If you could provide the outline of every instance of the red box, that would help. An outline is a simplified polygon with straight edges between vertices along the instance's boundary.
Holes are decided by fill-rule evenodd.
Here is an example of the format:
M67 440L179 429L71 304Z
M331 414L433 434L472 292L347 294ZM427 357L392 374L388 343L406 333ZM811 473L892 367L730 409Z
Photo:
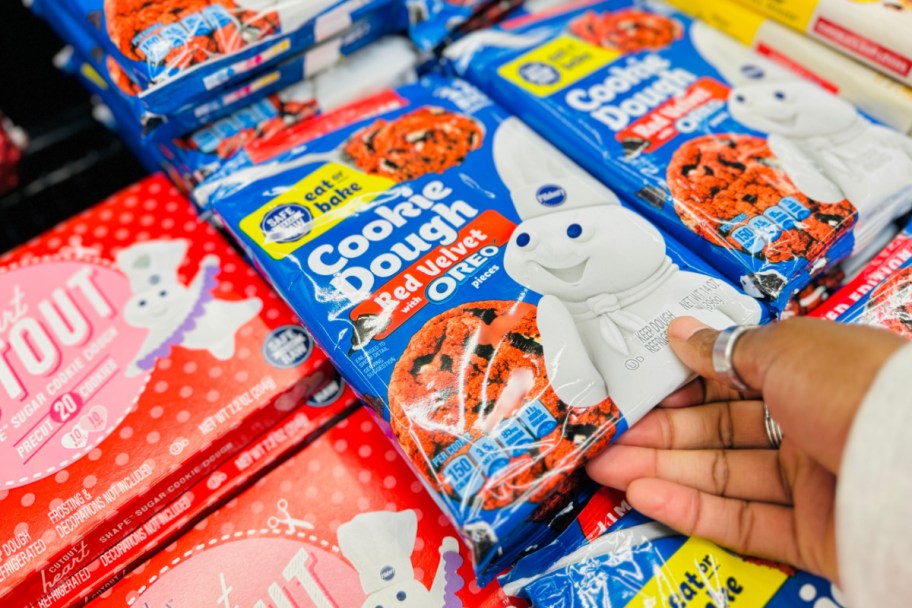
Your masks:
M282 421L248 445L243 450L173 501L126 538L56 588L49 594L28 604L27 608L60 608L83 605L93 597L112 585L144 560L182 534L211 511L225 503L253 480L340 420L361 405L352 391L337 377L321 388L305 407L298 408Z
M367 411L363 407L228 504L210 515L184 536L125 577L97 599L98 606L237 606L248 607L287 606L421 608L489 607L514 605L494 582L483 590L475 584L468 550L457 540L458 534Z
M45 594L121 540L202 477L285 416L331 376L331 366L287 307L215 230L197 219L190 204L160 175L129 188L0 259L0 604L22 606Z

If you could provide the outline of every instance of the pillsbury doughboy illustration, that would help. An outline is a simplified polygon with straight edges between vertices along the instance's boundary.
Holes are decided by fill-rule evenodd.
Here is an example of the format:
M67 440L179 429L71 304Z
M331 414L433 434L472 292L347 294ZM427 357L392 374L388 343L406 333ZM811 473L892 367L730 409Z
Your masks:
M183 285L178 278L178 271L190 244L184 239L141 242L120 251L116 257L116 264L129 280L133 294L125 305L124 318L129 325L150 329L145 342L126 372L129 377L153 369L156 360L169 354L173 346L206 351L219 360L228 360L235 354L235 333L262 310L262 300L254 298L238 301L225 301L216 299L213 293L218 284L219 261L217 256L209 255L204 258L197 273L188 286Z
M343 556L349 560L358 572L363 590L367 597L361 608L462 608L462 603L455 594L463 587L464 582L457 572L463 561L459 553L458 541L452 537L445 537L439 549L440 559L431 588L427 589L415 576L411 560L417 537L417 516L413 510L398 512L372 512L360 514L338 528L338 542Z
M770 148L789 177L804 194L820 203L837 203L847 199L859 211L859 223L856 229L856 251L862 249L889 223L912 208L912 139L891 129L873 123L858 112L853 105L820 87L759 57L734 41L702 24L695 24L692 35L698 50L735 85L730 94L728 106L733 118L748 127L767 134Z
M590 407L610 397L631 422L688 379L689 372L668 348L665 333L668 323L677 316L694 316L716 329L760 320L760 305L722 281L704 275L680 270L669 257L663 235L644 219L619 204L616 196L513 118L499 128L494 144L496 168L511 192L513 203L523 222L516 228L507 246L504 260L507 273L522 285L541 294L537 317L548 377L560 399L575 407Z

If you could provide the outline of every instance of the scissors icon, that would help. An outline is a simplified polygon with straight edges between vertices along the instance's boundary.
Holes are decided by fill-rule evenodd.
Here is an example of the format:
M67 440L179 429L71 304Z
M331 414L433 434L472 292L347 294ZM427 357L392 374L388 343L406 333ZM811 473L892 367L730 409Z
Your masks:
M314 530L314 525L306 521L294 518L290 514L288 510L289 505L287 500L283 498L278 500L277 504L278 516L271 516L267 521L267 526L274 531L277 531L285 525L287 528L287 532L294 533L300 529L307 530Z

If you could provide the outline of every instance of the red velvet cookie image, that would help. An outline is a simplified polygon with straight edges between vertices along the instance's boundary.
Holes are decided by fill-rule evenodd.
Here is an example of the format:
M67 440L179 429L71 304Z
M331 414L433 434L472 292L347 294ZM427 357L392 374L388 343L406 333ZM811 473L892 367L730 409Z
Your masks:
M146 0L105 0L104 10L108 36L127 59L158 65L165 65L173 69L182 69L205 61L214 55L226 54L277 32L280 26L278 14L271 12L260 13L239 8L233 0L164 0L153 2Z
M360 169L371 174L391 179L396 182L409 181L430 173L441 173L462 163L467 155L482 145L484 134L479 124L469 117L434 107L423 107L393 120L381 119L353 134L343 150L347 157Z
M560 400L550 386L546 373L534 306L512 301L484 301L465 304L435 317L416 333L392 372L389 390L391 425L398 440L426 479L454 500L483 509L507 507L524 500L539 503L539 511L554 502L589 455L600 452L613 439L621 413L610 399L592 408L575 409Z
M912 268L906 268L900 270L876 288L872 293L861 316L862 322L876 325L886 328L907 338L912 338Z
M627 54L648 50L658 50L666 47L683 36L683 26L676 20L665 16L633 9L598 14L592 11L587 12L570 24L569 29L571 33L589 44Z
M709 135L689 141L676 151L668 167L667 180L678 216L689 229L715 244L748 254L771 263L800 259L816 260L825 254L830 245L853 226L857 218L857 210L847 201L831 204L818 203L801 193L783 170L764 139L746 135Z

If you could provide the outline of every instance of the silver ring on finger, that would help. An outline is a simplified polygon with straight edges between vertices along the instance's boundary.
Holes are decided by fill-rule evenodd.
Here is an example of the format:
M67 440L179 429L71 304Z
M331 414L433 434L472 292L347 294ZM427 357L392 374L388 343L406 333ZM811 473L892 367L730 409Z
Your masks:
M738 340L748 331L756 327L749 325L740 325L731 327L721 331L714 342L712 356L713 369L719 381L741 392L753 390L742 379L738 374L733 365L733 355L735 346Z
M772 449L779 449L783 440L783 433L780 426L772 417L768 407L764 401L764 421L765 431L769 442Z

